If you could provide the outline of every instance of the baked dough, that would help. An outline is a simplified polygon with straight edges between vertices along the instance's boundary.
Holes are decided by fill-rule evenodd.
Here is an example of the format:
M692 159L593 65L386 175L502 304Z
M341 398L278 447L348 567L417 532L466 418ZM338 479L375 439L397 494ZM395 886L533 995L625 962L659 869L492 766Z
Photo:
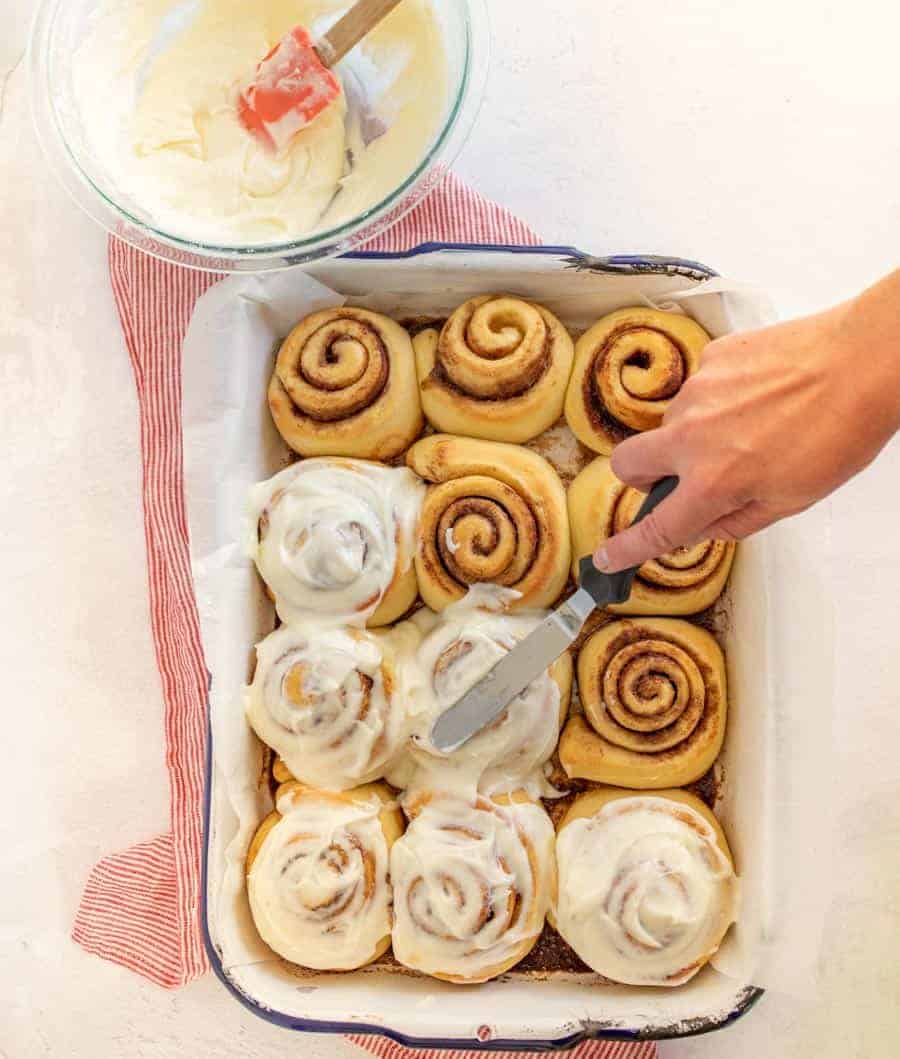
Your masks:
M453 312L440 332L432 328L420 332L414 339L417 369L424 412L430 423L439 431L497 441L524 442L536 437L560 418L574 355L573 343L564 326L550 311L539 305L510 295L496 294L471 298Z
M429 608L439 611L463 596L471 584L488 583L514 590L520 594L510 605L514 609L547 607L559 597L568 577L571 554L564 488L555 470L542 456L518 446L439 434L423 438L408 451L407 464L431 485L423 504L416 561L420 593Z
M507 705L497 718L458 749L448 754L435 749L431 736L435 721L544 618L543 612L523 614L497 613L465 599L437 615L421 610L409 624L423 625L425 633L406 676L411 732L409 747L387 777L394 785L409 789L448 789L459 795L492 794L525 788L537 793L543 790L541 768L556 750L560 731L568 713L573 676L572 658L566 651Z
M666 618L643 618L618 620L598 629L583 645L576 663L579 692L584 714L571 717L558 746L561 763L570 777L638 789L658 789L685 785L698 779L712 766L722 746L726 727L727 695L724 659L720 647L708 632L682 620Z
M452 983L486 982L514 966L531 950L543 929L546 913L555 893L554 833L552 824L544 809L520 792L492 799L480 798L472 803L453 795L423 794L405 806L411 822L404 836L392 847L391 876L394 892L393 948L396 959L407 967Z
M697 613L714 603L723 590L731 569L736 546L733 542L706 540L694 545L679 548L658 558L644 562L638 569L629 598L625 603L608 606L610 611L623 614L687 615ZM578 579L578 565L581 558L592 553L600 543L631 525L644 498L644 494L620 481L613 472L608 457L598 457L577 476L569 487L567 495L573 554L572 575Z
M380 633L352 627L324 627L314 622L282 626L256 645L257 665L252 683L243 691L246 716L257 736L279 754L279 779L291 776L307 784L331 790L345 790L383 777L409 735L408 690L404 669L420 638L413 624L406 622Z
M283 622L315 621L324 624L386 625L402 615L413 603L417 590L413 558L417 523L425 490L421 482L407 468L390 468L372 462L334 458L322 458L299 461L251 489L245 542Z
M408 332L388 317L363 309L346 306L313 313L298 323L280 347L268 392L268 402L277 430L292 449L303 456L344 456L387 461L404 451L420 433L424 423L419 400L412 347Z
M631 434L659 426L669 403L686 380L699 369L701 349L711 340L706 331L688 316L642 307L616 310L596 322L576 343L574 365L565 400L565 415L570 428L583 444L598 453L609 455L616 443Z
M391 904L388 869L391 847L403 832L404 819L388 787L376 783L343 793L322 792L293 781L278 788L275 810L260 825L248 849L246 868L250 909L261 937L277 954L298 965L319 970L347 970L361 967L382 955L390 946Z
M687 791L663 790L650 795L601 787L577 796L560 822L556 847L559 878L558 899L550 917L562 936L593 970L616 982L646 986L677 986L689 980L714 955L736 914L737 884L731 852L719 822L705 804Z

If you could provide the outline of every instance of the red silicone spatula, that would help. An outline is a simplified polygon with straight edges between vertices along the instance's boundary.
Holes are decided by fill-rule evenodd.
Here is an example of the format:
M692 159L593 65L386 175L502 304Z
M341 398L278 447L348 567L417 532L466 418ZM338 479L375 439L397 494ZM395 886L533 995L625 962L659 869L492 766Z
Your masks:
M359 0L315 45L306 29L297 25L259 62L253 82L241 93L238 105L240 119L244 126L271 150L278 151L288 144L295 134L310 123L340 95L340 83L331 68L398 4L401 0Z

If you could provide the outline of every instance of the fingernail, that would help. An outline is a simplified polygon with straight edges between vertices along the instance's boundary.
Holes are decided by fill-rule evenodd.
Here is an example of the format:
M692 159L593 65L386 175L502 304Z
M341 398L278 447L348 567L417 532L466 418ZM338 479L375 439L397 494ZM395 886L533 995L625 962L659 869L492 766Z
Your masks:
M606 571L609 566L609 558L606 548L600 548L594 553L593 560L595 566L602 571Z

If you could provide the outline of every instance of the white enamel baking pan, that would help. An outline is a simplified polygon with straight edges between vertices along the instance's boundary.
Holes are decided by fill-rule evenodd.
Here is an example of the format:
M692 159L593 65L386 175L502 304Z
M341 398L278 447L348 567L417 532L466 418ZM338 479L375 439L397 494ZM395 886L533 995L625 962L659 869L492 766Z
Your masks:
M379 970L339 975L296 976L263 947L252 928L243 887L243 858L249 838L268 806L268 792L260 786L261 750L242 717L237 692L247 676L251 645L273 628L274 614L236 543L245 488L281 467L285 453L268 419L264 396L274 346L304 309L343 295L348 301L399 316L446 313L471 295L502 289L541 301L576 332L610 309L642 302L682 307L715 335L765 322L764 302L695 262L655 257L594 258L571 249L427 245L405 254L356 254L315 266L312 272L227 280L202 298L185 343L184 411L187 491L196 587L211 678L209 743L205 814L203 929L212 967L234 996L264 1019L295 1031L379 1034L420 1047L501 1050L560 1050L587 1038L662 1039L716 1030L743 1016L757 1002L778 944L798 948L776 913L801 904L779 874L779 857L798 827L796 789L808 756L790 751L790 714L804 697L830 701L830 613L819 575L788 524L741 545L728 591L726 640L731 708L722 766L722 796L717 809L733 847L742 883L741 914L715 962L684 987L668 990L601 986L557 978L540 981L511 977L471 989Z

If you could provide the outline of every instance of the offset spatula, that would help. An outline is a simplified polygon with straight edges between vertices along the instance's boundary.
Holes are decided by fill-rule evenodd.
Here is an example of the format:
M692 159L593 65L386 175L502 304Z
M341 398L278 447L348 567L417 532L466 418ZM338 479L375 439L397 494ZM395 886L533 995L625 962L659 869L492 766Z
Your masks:
M512 700L553 663L576 639L588 617L595 608L624 602L628 599L638 566L612 574L606 574L596 569L589 554L579 561L579 589L498 662L459 700L438 717L432 729L432 742L439 751L450 752L461 746L494 720ZM648 493L635 518L635 524L646 516L676 488L679 478L671 476L659 480Z

